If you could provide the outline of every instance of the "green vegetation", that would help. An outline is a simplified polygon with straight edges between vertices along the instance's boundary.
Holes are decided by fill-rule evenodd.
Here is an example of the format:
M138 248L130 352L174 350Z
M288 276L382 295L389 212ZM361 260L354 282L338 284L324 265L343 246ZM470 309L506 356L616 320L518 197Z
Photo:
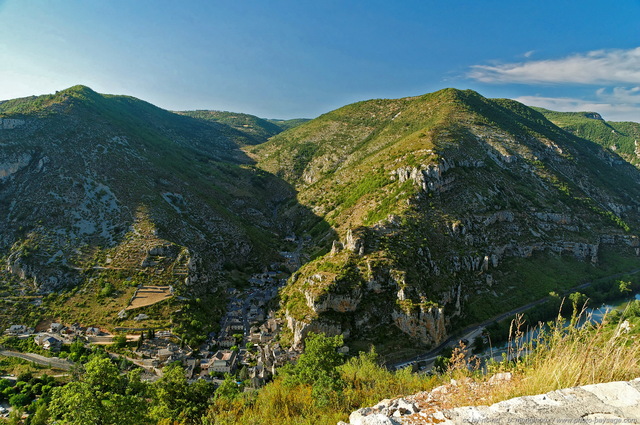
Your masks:
M30 425L45 425L47 405L50 403L52 393L59 384L54 378L48 375L44 374L39 377L35 377L30 372L19 374L15 382L4 379L0 379L0 401L6 402L17 412L21 412L25 411L31 414Z
M295 366L284 369L281 375L258 391L239 393L237 391L225 392L226 396L215 398L203 420L203 424L269 424L276 423L285 425L304 424L312 423L322 425L334 424L340 420L345 420L351 411L363 406L375 404L381 399L415 392L433 387L438 382L437 378L414 375L408 369L393 373L377 364L377 356L375 352L362 353L347 360L337 353L336 349L341 343L341 337L327 337L323 335L311 335L307 341L307 349Z
M288 130L292 128L296 127L310 121L310 119L302 118L296 119L283 120L275 119L267 119L267 121L276 125L282 129L282 131Z
M223 123L247 135L250 139L252 144L258 144L264 142L269 138L283 131L296 125L299 120L282 121L282 127L277 121L261 119L253 115L223 111L200 110L194 111L185 111L177 112L178 114L187 116L201 120Z
M626 160L634 164L639 164L640 160L637 155L635 141L640 138L640 124L633 122L611 122L603 120L599 114L592 112L557 112L548 110L541 108L533 108L541 113L555 124L567 131L577 136L597 143L621 156Z
M587 298L598 303L624 296L640 287L636 275L617 275L638 267L634 235L640 230L638 170L621 159L636 163L635 141L640 131L631 123L607 123L589 114L563 114L529 108L508 99L487 99L472 91L449 89L418 97L392 100L375 99L346 106L305 123L272 121L230 112L198 111L175 114L130 97L98 94L80 85L52 95L0 103L0 116L27 120L23 128L0 133L0 140L13 161L26 164L10 181L17 193L0 226L8 247L2 254L0 322L19 320L31 326L49 320L117 328L172 329L183 345L199 346L224 313L228 287L246 288L248 276L281 259L277 251L298 249L281 241L286 234L304 235L300 258L306 263L280 292L282 316L350 331L349 348L360 355L349 358L338 353L343 338L310 334L298 363L286 367L260 391L253 390L247 367L225 378L217 390L205 382L187 384L182 368L172 364L157 383L145 385L126 359L115 362L76 343L61 353L80 365L71 382L48 393L11 388L9 402L31 413L39 423L282 424L336 423L354 409L380 399L431 388L459 375L485 382L462 348L438 359L439 377L418 376L407 370L392 373L379 366L376 351L388 359L414 355L444 336L443 322L449 332L547 297L526 315L529 324L549 320L561 307L563 316L575 314ZM638 368L626 354L632 340L613 338L615 324L611 321L595 329L556 324L545 327L545 339L524 349L524 355L487 368L512 371L518 378L512 392L542 391L551 385L537 368L557 369L562 349L567 353L574 379L557 370L562 385L627 376ZM611 352L624 359L607 373L598 361L588 380L577 366L594 360L583 355L585 341L602 349L592 351L605 359ZM157 303L134 305L136 287L165 285ZM38 352L31 340L5 339L5 347ZM125 355L135 343L118 334L111 349ZM617 318L636 326L638 305L634 304ZM508 322L489 328L492 344L497 343ZM41 178L49 163L64 171ZM294 342L288 329L279 337L282 345ZM140 312L150 317L141 325L132 318ZM239 351L244 338L238 333L233 351ZM6 369L26 366L7 359ZM473 342L477 350L486 343L482 337ZM517 388L519 380L538 383Z

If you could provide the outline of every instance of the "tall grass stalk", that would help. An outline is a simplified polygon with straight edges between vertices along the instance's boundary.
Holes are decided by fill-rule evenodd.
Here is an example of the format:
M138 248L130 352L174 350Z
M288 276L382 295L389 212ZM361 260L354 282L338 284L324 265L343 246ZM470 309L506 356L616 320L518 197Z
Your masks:
M511 371L515 377L511 385L506 386L493 394L492 399L499 399L544 393L558 389L604 382L630 380L640 376L640 345L633 334L628 333L628 323L620 319L614 323L607 313L600 323L595 323L591 313L586 313L584 309L579 313L574 313L569 321L559 316L555 321L539 327L536 337L526 341L519 329L520 322L514 323L514 339L512 339L508 358L497 366L496 370Z

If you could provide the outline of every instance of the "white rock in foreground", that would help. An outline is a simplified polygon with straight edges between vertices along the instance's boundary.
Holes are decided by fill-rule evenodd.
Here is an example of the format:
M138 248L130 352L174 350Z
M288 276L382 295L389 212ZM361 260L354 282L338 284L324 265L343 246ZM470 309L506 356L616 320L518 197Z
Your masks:
M605 424L628 423L640 423L640 378L627 382L612 382L558 390L539 395L518 397L488 406L470 406L438 411L420 411L420 404L411 404L404 399L384 401L372 408L364 408L352 413L349 419L352 425L426 424L437 423L451 425L478 423L502 423L506 424L527 423L594 423Z

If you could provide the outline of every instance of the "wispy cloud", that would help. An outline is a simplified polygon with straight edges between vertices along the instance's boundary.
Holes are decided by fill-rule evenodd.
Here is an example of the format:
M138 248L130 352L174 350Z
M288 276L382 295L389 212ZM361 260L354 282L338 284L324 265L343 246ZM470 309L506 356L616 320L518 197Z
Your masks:
M610 90L603 88L597 90L591 99L585 99L565 97L522 96L514 99L529 106L537 106L552 110L564 112L586 111L597 112L601 114L605 119L615 121L631 121L640 122L640 87L627 88L621 87L616 87Z
M467 75L471 79L486 83L565 83L588 84L640 84L640 47L632 49L624 50L620 49L598 50L557 59L541 60L535 60L495 65L475 65Z

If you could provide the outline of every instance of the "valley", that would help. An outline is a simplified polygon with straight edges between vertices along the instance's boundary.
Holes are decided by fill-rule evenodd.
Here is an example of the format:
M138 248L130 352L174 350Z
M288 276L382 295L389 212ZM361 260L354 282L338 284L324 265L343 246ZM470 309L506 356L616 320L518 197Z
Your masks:
M487 99L475 92L447 89L417 97L360 101L310 120L265 120L245 114L211 111L169 112L132 97L99 94L81 85L50 95L0 103L0 255L1 327L38 328L51 323L99 330L103 336L72 335L111 344L120 336L127 335L115 351L156 375L173 359L182 362L192 377L210 378L215 363L220 373L246 368L246 376L265 382L282 366L299 357L310 332L344 336L344 352L358 353L374 346L388 363L398 363L439 346L461 330L558 294L569 296L589 281L638 269L640 250L640 175L633 123L608 123L593 115L536 110L506 99ZM618 129L604 136L602 127ZM637 287L640 283L633 276L628 284Z

